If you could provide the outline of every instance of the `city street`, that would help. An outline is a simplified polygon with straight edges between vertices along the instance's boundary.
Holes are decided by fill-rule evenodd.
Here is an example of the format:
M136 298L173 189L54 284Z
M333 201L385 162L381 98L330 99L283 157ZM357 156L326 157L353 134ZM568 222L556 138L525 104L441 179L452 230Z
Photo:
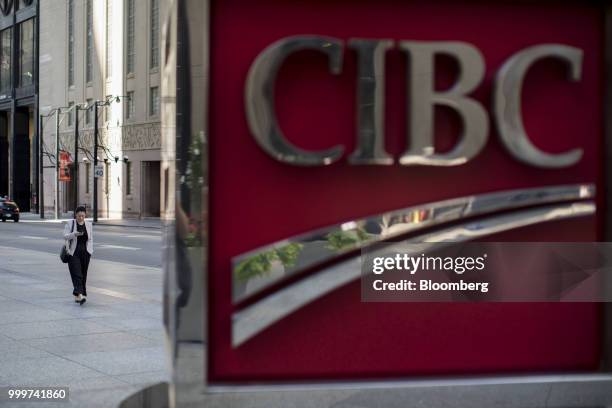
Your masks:
M134 392L148 385L167 380L166 355L163 337L162 314L161 230L157 228L99 225L94 226L94 251L89 270L87 283L88 299L82 307L74 303L68 267L59 260L64 223L58 222L40 222L25 216L19 223L0 223L0 387L57 386L69 387L70 404L32 402L31 406L62 406L112 407ZM0 406L30 406L23 402L15 404L0 400Z
M161 264L160 244L161 240L161 230L154 228L145 228L96 225L94 229L95 259L108 260L124 263L159 268ZM0 223L0 246L5 246L59 254L59 250L63 241L63 235L64 223L48 222L42 223L25 219L16 224L10 220L4 223Z

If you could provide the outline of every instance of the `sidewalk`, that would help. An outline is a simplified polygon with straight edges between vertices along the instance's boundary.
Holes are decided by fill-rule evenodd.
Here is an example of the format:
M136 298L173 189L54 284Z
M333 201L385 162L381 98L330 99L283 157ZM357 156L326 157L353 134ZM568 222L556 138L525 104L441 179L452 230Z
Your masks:
M69 386L70 403L21 402L2 406L32 407L117 407L122 400L141 388L168 380L167 361L162 322L162 271L158 268L151 268L93 259L88 276L88 301L82 307L74 303L71 293L71 283L67 268L55 255L43 252L0 247L0 386Z
M129 219L117 219L103 218L99 217L96 226L110 226L133 227L159 229L161 229L161 218ZM60 223L73 218L72 213L61 214L59 219L54 219L54 212L45 212L45 219L41 219L39 214L35 213L25 212L20 214L20 222L33 223ZM92 220L92 218L88 216L87 220Z

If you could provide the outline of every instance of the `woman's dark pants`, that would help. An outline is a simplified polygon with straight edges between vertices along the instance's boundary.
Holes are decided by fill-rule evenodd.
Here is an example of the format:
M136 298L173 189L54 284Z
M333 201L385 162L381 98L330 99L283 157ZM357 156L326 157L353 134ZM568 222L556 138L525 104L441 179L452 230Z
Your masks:
M74 254L70 259L68 263L71 277L74 289L72 294L76 296L80 294L87 296L86 288L87 272L90 259L90 254L84 249L77 247Z

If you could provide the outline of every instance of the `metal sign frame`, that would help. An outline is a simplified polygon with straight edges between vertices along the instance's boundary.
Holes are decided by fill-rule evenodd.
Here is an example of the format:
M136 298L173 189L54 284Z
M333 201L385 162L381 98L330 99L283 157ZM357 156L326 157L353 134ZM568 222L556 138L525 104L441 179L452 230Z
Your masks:
M178 186L176 137L181 134L182 124L176 121L177 114L184 116L187 110L200 118L192 122L191 134L200 133L207 136L209 75L209 54L210 1L190 0L177 0L172 2L164 30L162 51L162 102L162 171L167 176L162 184L165 272L166 280L164 320L166 326L169 357L172 368L170 391L171 406L229 406L272 407L408 406L412 400L419 406L489 407L498 405L502 400L504 406L517 407L611 405L612 398L612 305L605 305L602 370L586 374L512 375L438 378L434 379L402 379L383 381L368 381L249 385L214 385L206 378L208 345L207 322L207 271L204 266L201 279L192 279L191 292L203 294L200 306L189 319L179 313L180 277L177 273L183 254L177 244L182 222L180 212L181 198ZM605 1L605 98L604 102L605 162L604 176L612 174L612 114L606 114L612 105L612 7ZM193 97L185 102L177 99L176 89L185 77L188 73ZM609 214L612 192L608 184L597 194L604 197L604 214ZM208 181L205 177L201 193L202 213L207 215ZM175 64L186 55L192 67L198 67L197 71L189 72ZM604 222L605 239L612 239L612 217L606 216ZM201 259L207 259L208 238L205 230L201 242ZM177 35L179 31L196 41L178 44ZM193 325L196 320L199 333L184 331L186 326ZM205 156L202 161L203 171L207 171Z

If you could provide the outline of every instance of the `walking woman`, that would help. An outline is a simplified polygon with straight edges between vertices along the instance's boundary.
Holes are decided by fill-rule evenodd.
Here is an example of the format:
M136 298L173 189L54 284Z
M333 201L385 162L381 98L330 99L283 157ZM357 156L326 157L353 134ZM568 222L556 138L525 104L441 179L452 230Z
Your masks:
M73 285L73 294L75 298L75 302L81 305L86 302L87 293L86 289L87 273L91 255L93 252L93 236L92 223L85 220L86 210L85 206L78 206L75 211L75 219L67 222L64 231L64 238L69 241L68 252L71 256L68 264Z

